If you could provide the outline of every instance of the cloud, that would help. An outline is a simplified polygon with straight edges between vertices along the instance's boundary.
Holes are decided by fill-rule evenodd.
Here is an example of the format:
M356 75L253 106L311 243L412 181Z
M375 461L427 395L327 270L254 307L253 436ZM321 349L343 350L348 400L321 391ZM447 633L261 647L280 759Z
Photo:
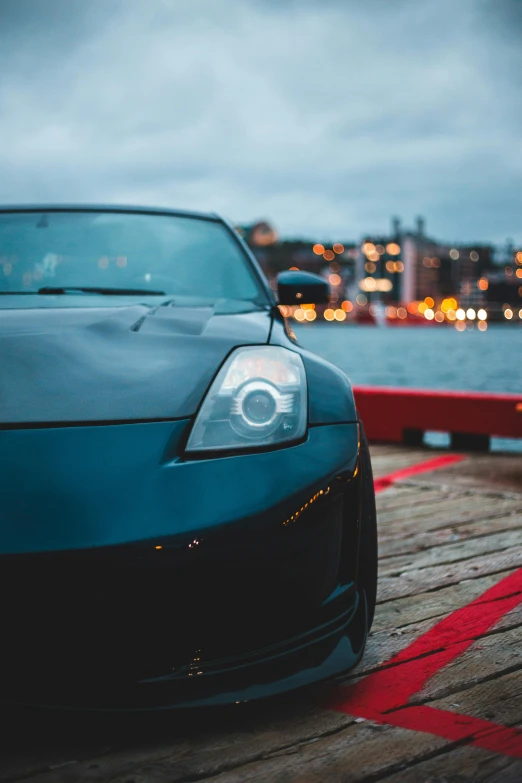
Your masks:
M0 88L0 200L148 203L220 211L234 220L272 219L283 234L346 239L387 228L390 214L401 214L408 223L419 213L426 214L431 232L442 238L502 241L508 234L522 242L519 207L522 172L521 114L516 16L512 0L450 0L429 3L416 0L294 0L155 0L147 5L139 0L48 0L3 0L0 12L0 45L5 56Z

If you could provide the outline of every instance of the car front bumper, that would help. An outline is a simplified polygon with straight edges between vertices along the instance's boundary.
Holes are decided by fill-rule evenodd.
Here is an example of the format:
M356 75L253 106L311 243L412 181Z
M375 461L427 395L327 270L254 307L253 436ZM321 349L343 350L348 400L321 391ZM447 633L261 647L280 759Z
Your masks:
M0 431L2 488L0 582L7 645L3 645L3 700L110 709L153 708L231 703L274 694L329 677L353 666L362 654L366 635L365 608L355 588L359 531L358 425L352 424L311 427L306 442L276 451L214 459L184 461L181 448L189 423L185 422Z

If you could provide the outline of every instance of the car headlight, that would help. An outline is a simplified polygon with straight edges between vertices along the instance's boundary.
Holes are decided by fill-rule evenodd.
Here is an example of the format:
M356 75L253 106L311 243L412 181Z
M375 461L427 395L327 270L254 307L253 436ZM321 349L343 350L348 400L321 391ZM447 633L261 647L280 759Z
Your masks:
M279 444L300 439L305 435L307 424L307 395L305 371L300 355L285 348L274 346L237 348L224 364L208 391L193 427L186 449L190 452L213 450L245 449Z

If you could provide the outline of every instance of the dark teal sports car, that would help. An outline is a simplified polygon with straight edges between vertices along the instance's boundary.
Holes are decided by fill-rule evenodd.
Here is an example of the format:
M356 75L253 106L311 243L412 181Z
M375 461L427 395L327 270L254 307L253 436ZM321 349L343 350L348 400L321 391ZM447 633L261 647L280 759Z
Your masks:
M340 674L360 661L375 607L377 570L376 516L370 457L348 379L335 367L299 347L252 255L233 229L218 216L158 209L105 206L27 206L0 208L0 584L2 628L0 698L8 702L118 709L227 704L275 694ZM280 305L327 301L328 284L314 275L289 270L278 277Z

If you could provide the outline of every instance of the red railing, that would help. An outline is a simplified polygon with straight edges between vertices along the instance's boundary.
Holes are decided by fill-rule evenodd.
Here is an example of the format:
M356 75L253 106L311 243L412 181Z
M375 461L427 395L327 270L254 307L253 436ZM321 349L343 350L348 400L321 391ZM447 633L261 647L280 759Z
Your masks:
M355 386L354 390L357 407L369 440L378 441L420 443L425 431L438 431L452 434L452 447L462 448L487 447L490 436L522 438L522 395L467 392L433 391L383 387Z

